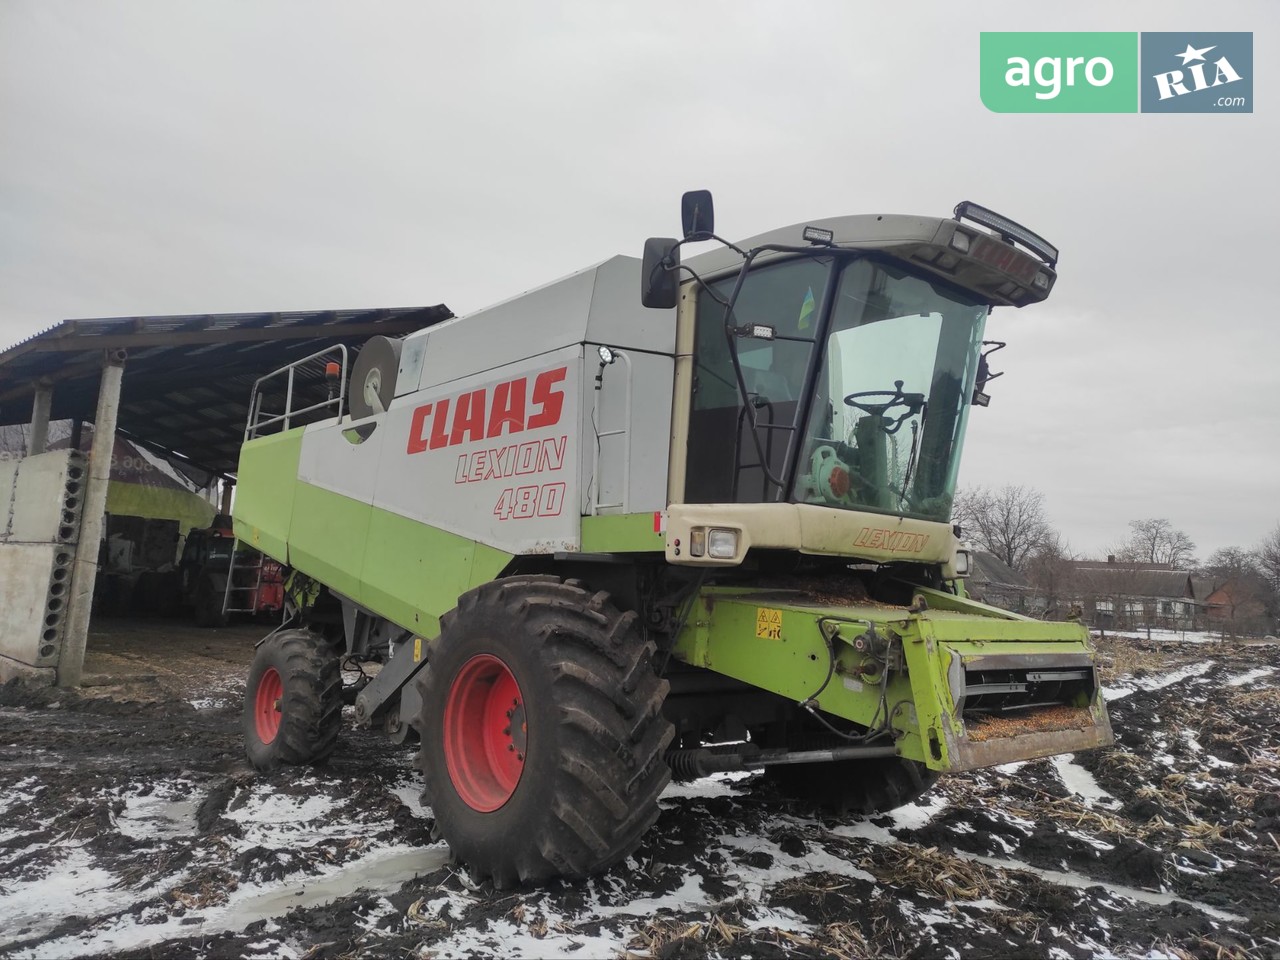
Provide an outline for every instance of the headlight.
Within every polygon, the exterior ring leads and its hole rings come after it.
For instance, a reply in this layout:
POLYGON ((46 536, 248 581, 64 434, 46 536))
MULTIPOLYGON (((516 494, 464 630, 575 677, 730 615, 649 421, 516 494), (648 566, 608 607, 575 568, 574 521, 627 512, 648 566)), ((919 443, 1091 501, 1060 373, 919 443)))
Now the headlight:
POLYGON ((732 559, 737 555, 738 541, 738 532, 734 530, 712 528, 708 533, 708 554, 711 558, 720 559, 732 559))
POLYGON ((706 528, 693 528, 690 532, 690 544, 689 548, 690 556, 695 557, 701 557, 705 555, 706 541, 706 528))
POLYGON ((965 548, 961 548, 956 552, 954 564, 955 573, 957 578, 963 578, 969 576, 972 566, 972 558, 969 549, 965 548))

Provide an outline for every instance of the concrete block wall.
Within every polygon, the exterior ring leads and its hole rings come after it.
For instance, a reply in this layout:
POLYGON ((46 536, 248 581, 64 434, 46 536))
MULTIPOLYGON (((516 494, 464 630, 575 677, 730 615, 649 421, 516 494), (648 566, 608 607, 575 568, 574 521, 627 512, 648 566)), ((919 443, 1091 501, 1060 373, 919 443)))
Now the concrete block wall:
POLYGON ((0 682, 17 675, 53 682, 61 653, 87 477, 87 461, 79 451, 61 450, 10 461, 0 461, 0 682))

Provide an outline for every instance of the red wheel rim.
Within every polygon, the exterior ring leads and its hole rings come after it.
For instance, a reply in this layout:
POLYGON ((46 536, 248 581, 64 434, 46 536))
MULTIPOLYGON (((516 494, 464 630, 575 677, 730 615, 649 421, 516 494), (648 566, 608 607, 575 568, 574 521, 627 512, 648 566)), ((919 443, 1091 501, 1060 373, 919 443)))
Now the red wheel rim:
POLYGON ((454 677, 445 706, 443 727, 445 763, 452 782, 460 798, 474 810, 486 813, 499 809, 511 798, 519 782, 527 753, 527 726, 522 695, 513 674, 503 661, 493 655, 481 654, 469 659, 454 677))
POLYGON ((279 730, 281 722, 281 702, 283 694, 283 684, 279 672, 273 667, 269 667, 261 676, 256 692, 254 712, 257 736, 265 745, 273 742, 279 730))

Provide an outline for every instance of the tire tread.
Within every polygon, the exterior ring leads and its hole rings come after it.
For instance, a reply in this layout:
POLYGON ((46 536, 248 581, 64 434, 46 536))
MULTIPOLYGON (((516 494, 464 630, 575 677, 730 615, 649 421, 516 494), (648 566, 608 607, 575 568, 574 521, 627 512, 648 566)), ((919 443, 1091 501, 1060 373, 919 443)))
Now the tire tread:
MULTIPOLYGON (((543 775, 551 777, 551 804, 517 836, 503 837, 498 844, 466 836, 450 837, 449 825, 441 827, 445 839, 478 879, 490 878, 499 889, 513 882, 536 883, 560 876, 576 880, 600 872, 630 854, 659 814, 657 799, 671 777, 663 755, 675 732, 661 709, 669 685, 653 672, 655 645, 644 636, 635 613, 617 611, 609 594, 552 576, 510 578, 484 584, 461 596, 454 610, 442 617, 436 658, 455 632, 462 638, 470 618, 492 616, 507 624, 511 634, 529 638, 548 679, 555 716, 559 723, 559 752, 543 775)), ((428 769, 426 737, 430 730, 433 698, 446 696, 445 679, 429 667, 417 679, 424 707, 419 727, 425 734, 419 761, 425 780, 424 802, 440 790, 454 791, 446 770, 428 769)))

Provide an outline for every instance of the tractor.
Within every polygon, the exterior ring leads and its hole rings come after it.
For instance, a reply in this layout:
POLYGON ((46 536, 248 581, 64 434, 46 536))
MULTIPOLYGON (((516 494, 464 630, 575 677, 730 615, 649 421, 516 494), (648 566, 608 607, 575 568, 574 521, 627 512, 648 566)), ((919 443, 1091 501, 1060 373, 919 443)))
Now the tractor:
POLYGON ((683 199, 683 237, 648 239, 641 259, 619 256, 489 308, 394 339, 373 337, 352 360, 340 346, 268 374, 255 383, 238 473, 235 536, 292 569, 287 623, 258 644, 242 714, 248 757, 256 768, 323 762, 336 748, 347 704, 356 723, 414 745, 438 833, 475 876, 499 887, 594 875, 629 856, 655 820, 668 782, 732 771, 758 771, 762 794, 843 811, 882 812, 917 799, 942 774, 1098 747, 1113 740, 1087 630, 1077 622, 1045 623, 967 599, 963 584, 972 558, 950 516, 967 421, 974 406, 987 406, 992 342, 982 339, 989 310, 1043 302, 1055 286, 1058 249, 1019 223, 967 201, 946 218, 870 214, 793 225, 735 244, 715 235, 710 193, 694 190, 683 199), (710 252, 681 256, 692 243, 714 243, 710 252))
POLYGON ((174 605, 192 611, 196 624, 203 627, 222 627, 228 624, 231 613, 243 613, 253 616, 279 613, 284 607, 283 572, 281 564, 239 544, 234 537, 230 518, 219 514, 208 529, 193 529, 188 533, 174 578, 174 605))

